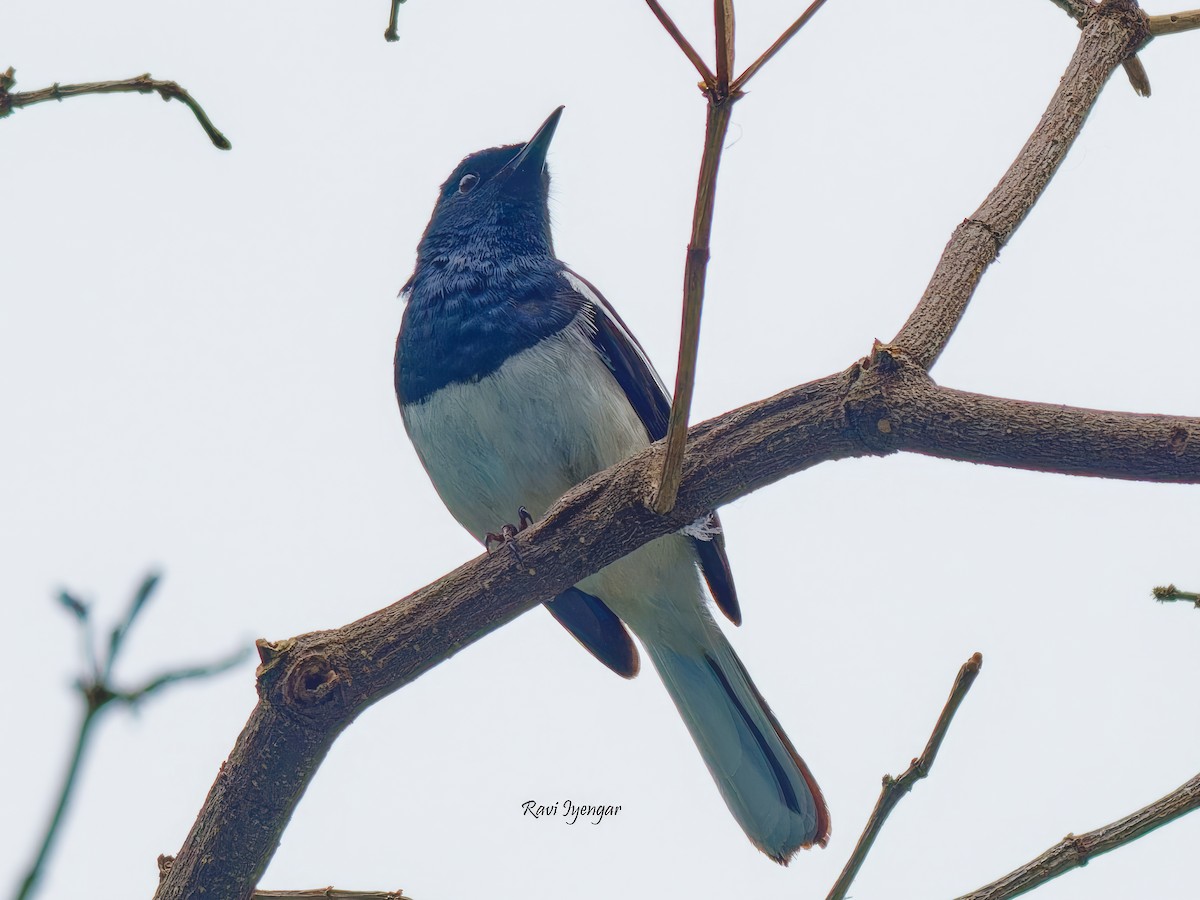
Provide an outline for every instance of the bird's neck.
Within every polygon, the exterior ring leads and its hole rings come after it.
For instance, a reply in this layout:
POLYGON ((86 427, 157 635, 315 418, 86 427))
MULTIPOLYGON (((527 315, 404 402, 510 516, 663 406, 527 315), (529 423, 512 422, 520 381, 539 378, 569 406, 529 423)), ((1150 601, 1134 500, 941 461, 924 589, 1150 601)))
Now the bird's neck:
POLYGON ((418 402, 447 384, 474 381, 495 371, 506 359, 566 327, 578 313, 578 307, 563 296, 562 263, 546 251, 535 253, 482 254, 474 252, 476 246, 460 247, 419 254, 417 267, 407 286, 408 300, 397 350, 397 390, 403 402, 418 402))
POLYGON ((461 273, 478 272, 489 273, 508 269, 523 270, 558 267, 550 236, 544 229, 536 227, 523 228, 498 221, 494 222, 474 222, 465 230, 456 228, 426 233, 418 248, 417 270, 424 268, 461 273))
POLYGON ((502 302, 514 293, 528 290, 531 284, 554 278, 564 267, 554 256, 550 241, 536 230, 506 229, 476 225, 468 234, 455 232, 427 234, 419 246, 416 268, 409 283, 410 303, 437 305, 452 297, 470 297, 476 307, 490 305, 487 301, 502 302))

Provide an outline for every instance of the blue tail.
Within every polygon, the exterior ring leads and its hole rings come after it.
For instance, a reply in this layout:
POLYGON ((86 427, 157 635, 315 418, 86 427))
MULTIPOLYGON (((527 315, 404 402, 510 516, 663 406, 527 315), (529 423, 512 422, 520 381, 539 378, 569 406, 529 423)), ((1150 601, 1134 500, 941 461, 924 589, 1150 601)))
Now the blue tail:
POLYGON ((827 843, 829 832, 829 813, 819 788, 715 622, 707 621, 706 646, 684 649, 643 641, 649 654, 729 808, 753 844, 772 859, 785 865, 799 849, 827 843))

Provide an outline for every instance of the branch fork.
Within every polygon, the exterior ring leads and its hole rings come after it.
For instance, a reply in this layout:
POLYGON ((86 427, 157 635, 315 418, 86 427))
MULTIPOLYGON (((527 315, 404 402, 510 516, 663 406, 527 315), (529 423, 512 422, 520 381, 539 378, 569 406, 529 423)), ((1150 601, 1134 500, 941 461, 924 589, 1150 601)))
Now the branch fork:
POLYGON ((735 20, 733 0, 714 0, 715 70, 710 69, 658 0, 645 0, 652 12, 701 76, 700 88, 707 100, 706 132, 698 179, 691 234, 685 260, 680 348, 662 468, 651 504, 653 510, 662 516, 673 508, 678 493, 696 372, 700 326, 712 227, 718 169, 731 118, 733 104, 743 97, 745 85, 773 56, 781 50, 827 0, 817 0, 766 50, 738 76, 733 77, 735 54, 735 20))

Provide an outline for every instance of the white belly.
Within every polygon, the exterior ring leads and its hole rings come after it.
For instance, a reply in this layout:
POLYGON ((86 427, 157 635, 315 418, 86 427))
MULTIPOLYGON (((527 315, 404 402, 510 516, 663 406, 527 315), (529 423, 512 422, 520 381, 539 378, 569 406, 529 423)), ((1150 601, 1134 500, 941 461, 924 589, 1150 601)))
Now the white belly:
MULTIPOLYGON (((648 435, 617 381, 596 353, 584 329, 588 324, 578 320, 558 335, 514 356, 495 372, 475 383, 447 385, 421 403, 407 405, 401 410, 409 436, 438 493, 453 516, 478 540, 516 520, 522 505, 537 519, 574 484, 648 446, 648 435)), ((702 633, 708 619, 694 551, 686 537, 671 535, 652 542, 580 583, 580 588, 599 597, 641 637, 670 641, 702 633)))
POLYGON ((647 446, 648 434, 610 371, 599 358, 584 330, 588 323, 577 320, 559 334, 509 359, 496 371, 476 383, 447 385, 419 404, 409 404, 401 410, 410 437, 438 493, 454 517, 477 539, 517 519, 517 508, 524 505, 536 519, 571 486, 647 446))

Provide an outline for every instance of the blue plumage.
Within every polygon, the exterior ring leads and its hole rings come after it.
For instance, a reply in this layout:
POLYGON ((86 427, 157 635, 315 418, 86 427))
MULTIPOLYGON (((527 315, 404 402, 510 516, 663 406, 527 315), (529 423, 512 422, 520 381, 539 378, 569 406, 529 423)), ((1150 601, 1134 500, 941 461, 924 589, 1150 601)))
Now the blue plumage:
MULTIPOLYGON (((538 518, 571 486, 665 436, 670 397, 638 342, 598 291, 554 256, 547 205, 549 179, 544 160, 562 109, 558 109, 527 144, 493 148, 466 157, 442 186, 432 217, 420 243, 396 352, 396 388, 406 429, 425 468, 449 511, 478 539, 513 519, 522 505, 538 518)), ((674 535, 658 539, 574 586, 546 606, 594 656, 627 678, 638 672, 638 652, 625 626, 637 636, 658 671, 727 804, 751 841, 772 859, 785 863, 798 848, 826 842, 830 819, 819 789, 707 609, 701 572, 719 608, 737 624, 741 614, 718 522, 717 533, 704 539, 674 535)))

